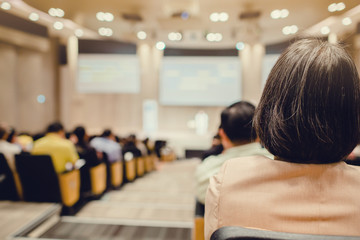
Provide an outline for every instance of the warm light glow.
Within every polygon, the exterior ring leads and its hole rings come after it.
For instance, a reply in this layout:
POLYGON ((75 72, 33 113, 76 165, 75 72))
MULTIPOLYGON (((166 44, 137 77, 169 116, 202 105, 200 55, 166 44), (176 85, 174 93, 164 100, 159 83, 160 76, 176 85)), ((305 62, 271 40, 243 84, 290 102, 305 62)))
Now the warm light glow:
POLYGON ((347 26, 348 24, 349 26, 352 22, 351 18, 347 17, 342 20, 342 24, 347 26))
POLYGON ((139 31, 137 34, 137 38, 141 40, 145 40, 147 37, 147 36, 146 32, 142 31, 139 31))
POLYGON ((345 3, 341 2, 339 3, 333 3, 328 6, 328 11, 330 12, 341 11, 345 9, 346 7, 345 3))
POLYGON ((228 21, 229 17, 228 13, 224 12, 221 12, 219 15, 219 21, 224 22, 228 21))
POLYGON ((56 21, 53 25, 53 27, 57 30, 62 30, 64 26, 64 24, 62 22, 58 21, 56 21))
POLYGON ((166 46, 164 42, 160 41, 156 43, 156 48, 159 50, 164 50, 166 46))
POLYGON ((114 15, 112 13, 104 12, 99 12, 96 14, 96 18, 100 21, 112 22, 114 19, 114 15))
POLYGON ((182 34, 178 32, 172 32, 168 34, 168 39, 172 41, 180 41, 182 38, 182 34))
POLYGON ((294 34, 298 32, 298 27, 295 25, 290 25, 292 26, 287 26, 282 29, 283 34, 286 35, 294 34))
POLYGON ((99 35, 104 36, 105 36, 109 37, 113 35, 113 30, 110 28, 108 28, 102 27, 98 29, 98 31, 99 35))
POLYGON ((0 7, 4 10, 10 10, 11 8, 11 4, 10 3, 5 1, 5 2, 2 3, 0 7))
POLYGON ((59 8, 50 8, 48 11, 49 15, 55 17, 64 17, 65 14, 63 10, 59 8))
POLYGON ((209 16, 211 17, 209 17, 212 22, 216 22, 219 21, 219 14, 216 12, 213 13, 209 16))
POLYGON ((211 42, 218 42, 222 40, 223 38, 222 34, 220 33, 209 33, 206 35, 206 39, 211 42))
POLYGON ((38 14, 34 12, 33 12, 29 15, 29 19, 32 21, 38 21, 39 19, 39 14, 38 14))
POLYGON ((75 36, 80 37, 82 37, 84 35, 84 31, 81 29, 76 29, 74 33, 75 33, 75 36))
POLYGON ((330 28, 327 26, 325 26, 321 28, 320 32, 324 35, 326 35, 330 33, 330 28))
POLYGON ((224 22, 228 21, 229 17, 229 14, 225 12, 222 12, 220 13, 215 12, 211 14, 210 17, 209 17, 212 22, 224 22))
POLYGON ((245 44, 242 42, 238 42, 236 45, 236 49, 240 51, 244 49, 245 48, 245 44))
POLYGON ((270 18, 276 19, 285 18, 289 16, 289 11, 286 9, 278 10, 277 8, 276 10, 272 11, 270 15, 272 17, 270 18))

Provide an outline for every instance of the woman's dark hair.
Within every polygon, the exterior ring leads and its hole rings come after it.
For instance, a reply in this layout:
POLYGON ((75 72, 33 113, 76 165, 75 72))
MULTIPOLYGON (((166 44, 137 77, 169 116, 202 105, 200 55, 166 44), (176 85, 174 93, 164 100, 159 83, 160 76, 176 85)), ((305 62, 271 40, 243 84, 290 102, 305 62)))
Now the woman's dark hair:
POLYGON ((336 162, 344 159, 353 149, 359 141, 360 118, 360 92, 359 77, 355 66, 350 56, 340 45, 327 42, 317 39, 303 39, 294 43, 282 54, 269 75, 258 107, 254 119, 254 126, 262 143, 273 155, 290 162, 311 163, 315 164, 336 162))
POLYGON ((248 102, 244 101, 239 101, 229 106, 222 111, 221 116, 221 124, 220 128, 222 128, 226 134, 229 139, 234 143, 242 141, 251 141, 253 137, 252 125, 252 121, 254 114, 255 110, 255 106, 248 102))
POLYGON ((85 128, 82 126, 78 126, 74 129, 73 133, 77 136, 79 142, 82 143, 84 142, 85 132, 86 134, 85 128))

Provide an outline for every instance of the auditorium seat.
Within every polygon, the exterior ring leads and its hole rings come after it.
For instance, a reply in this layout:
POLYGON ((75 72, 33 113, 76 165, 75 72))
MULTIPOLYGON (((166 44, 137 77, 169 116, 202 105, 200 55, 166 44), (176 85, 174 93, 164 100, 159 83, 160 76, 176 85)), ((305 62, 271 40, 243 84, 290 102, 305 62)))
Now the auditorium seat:
POLYGON ((211 236, 210 240, 266 240, 360 240, 360 236, 341 236, 323 235, 303 234, 291 233, 279 232, 263 230, 229 226, 230 227, 222 227, 215 231, 211 236))
POLYGON ((135 157, 136 165, 136 171, 137 177, 140 177, 144 175, 145 171, 145 158, 143 157, 137 157, 136 159, 135 157))
POLYGON ((123 174, 123 163, 122 161, 118 161, 110 164, 110 182, 112 187, 115 188, 119 188, 123 182, 124 177, 123 174))
POLYGON ((12 172, 9 166, 5 157, 1 152, 0 154, 0 200, 19 200, 19 196, 17 192, 15 180, 12 172))
POLYGON ((78 202, 80 195, 80 174, 79 170, 74 170, 58 174, 56 173, 50 155, 37 155, 21 154, 15 156, 15 163, 23 190, 23 197, 25 201, 36 202, 57 202, 61 203, 66 207, 72 207, 78 202))
POLYGON ((92 196, 100 196, 105 192, 106 188, 106 181, 107 177, 106 170, 106 165, 105 163, 101 163, 96 166, 90 167, 89 170, 90 180, 91 190, 92 196))
POLYGON ((195 209, 195 214, 193 232, 193 240, 204 240, 204 218, 205 208, 204 204, 201 203, 196 200, 195 209))
POLYGON ((153 160, 151 155, 146 155, 148 156, 144 156, 145 164, 145 172, 147 172, 147 173, 152 171, 153 170, 154 170, 153 160))
POLYGON ((137 172, 136 167, 137 163, 136 160, 131 152, 126 152, 124 156, 124 165, 125 163, 124 172, 124 177, 126 182, 131 182, 136 178, 137 172))

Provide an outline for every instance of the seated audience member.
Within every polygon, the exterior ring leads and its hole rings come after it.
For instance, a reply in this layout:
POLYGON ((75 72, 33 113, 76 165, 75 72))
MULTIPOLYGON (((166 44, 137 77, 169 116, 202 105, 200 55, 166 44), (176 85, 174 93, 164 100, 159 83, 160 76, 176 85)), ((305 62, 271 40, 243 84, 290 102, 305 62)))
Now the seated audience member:
POLYGON ((280 57, 269 75, 259 104, 254 117, 254 126, 262 144, 275 156, 275 160, 262 156, 255 156, 226 161, 217 175, 210 179, 210 185, 206 196, 205 213, 205 236, 207 240, 215 230, 223 226, 239 226, 285 232, 313 234, 338 235, 353 235, 360 236, 360 201, 360 167, 348 165, 343 161, 359 142, 360 116, 360 81, 354 62, 346 51, 339 45, 316 39, 303 39, 292 44, 280 57))
POLYGON ((90 142, 90 146, 91 146, 97 150, 95 151, 107 153, 106 154, 110 163, 111 162, 121 161, 122 159, 121 147, 119 143, 117 143, 115 139, 115 135, 108 129, 106 129, 100 137, 96 137, 91 140, 90 142))
POLYGON ((205 197, 207 188, 209 184, 209 180, 213 175, 217 174, 224 162, 232 158, 243 156, 260 155, 271 155, 257 142, 252 142, 253 138, 252 121, 254 114, 255 106, 245 101, 240 101, 229 106, 221 112, 221 125, 219 129, 219 133, 224 150, 222 154, 215 156, 210 156, 203 161, 197 168, 195 176, 196 178, 196 196, 198 201, 203 204, 205 203, 205 197))
POLYGON ((8 128, 3 124, 0 124, 0 152, 3 153, 12 171, 15 171, 15 155, 21 153, 21 147, 13 143, 11 143, 7 141, 9 134, 10 133, 8 128))
POLYGON ((89 166, 94 166, 98 165, 101 161, 102 158, 98 158, 96 150, 92 147, 90 145, 88 141, 88 136, 84 127, 83 126, 79 126, 74 129, 73 133, 76 137, 77 141, 75 145, 80 158, 84 159, 89 166))
POLYGON ((141 157, 143 155, 139 148, 137 147, 136 140, 136 136, 132 134, 127 138, 126 139, 122 151, 124 156, 126 152, 131 152, 135 158, 137 157, 141 157))
POLYGON ((21 147, 23 152, 31 152, 31 151, 33 147, 33 138, 29 135, 31 134, 25 133, 20 133, 17 137, 17 142, 20 146, 21 147))
POLYGON ((56 122, 49 125, 47 129, 47 134, 43 137, 35 141, 33 148, 31 153, 35 155, 50 155, 52 159, 55 170, 58 174, 64 172, 69 169, 66 168, 67 163, 74 165, 79 158, 78 153, 77 155, 76 149, 73 143, 65 138, 65 132, 63 127, 61 123, 56 122))
POLYGON ((204 152, 202 156, 202 160, 203 160, 210 156, 214 155, 214 156, 218 155, 222 153, 224 149, 222 143, 221 144, 221 139, 219 134, 217 134, 213 137, 212 144, 211 148, 205 151, 204 152))

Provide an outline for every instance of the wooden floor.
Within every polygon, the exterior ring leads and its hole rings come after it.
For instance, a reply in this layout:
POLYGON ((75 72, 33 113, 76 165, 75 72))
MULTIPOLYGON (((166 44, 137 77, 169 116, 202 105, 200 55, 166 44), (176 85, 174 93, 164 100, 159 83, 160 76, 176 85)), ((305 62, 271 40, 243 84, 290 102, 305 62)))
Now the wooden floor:
MULTIPOLYGON (((127 183, 120 189, 107 192, 100 200, 95 200, 88 203, 74 216, 61 217, 57 223, 53 224, 49 224, 49 227, 37 232, 42 232, 36 237, 51 239, 100 239, 104 240, 117 239, 136 240, 149 239, 156 239, 160 240, 171 239, 177 239, 190 240, 194 217, 195 195, 194 173, 196 167, 200 161, 196 159, 190 159, 188 160, 179 160, 172 162, 160 163, 157 170, 147 174, 131 183, 127 183)), ((16 227, 3 231, 5 223, 0 221, 0 239, 5 239, 5 236, 9 236, 10 232, 15 231, 16 227)), ((36 209, 30 204, 28 209, 24 211, 30 213, 36 209)), ((3 220, 3 213, 0 206, 0 220, 3 220)), ((14 211, 13 214, 17 214, 17 218, 21 218, 20 214, 14 211)), ((5 213, 9 218, 12 211, 5 213)), ((10 204, 12 209, 16 208, 15 205, 10 204)), ((22 225, 20 220, 18 227, 22 225)))

